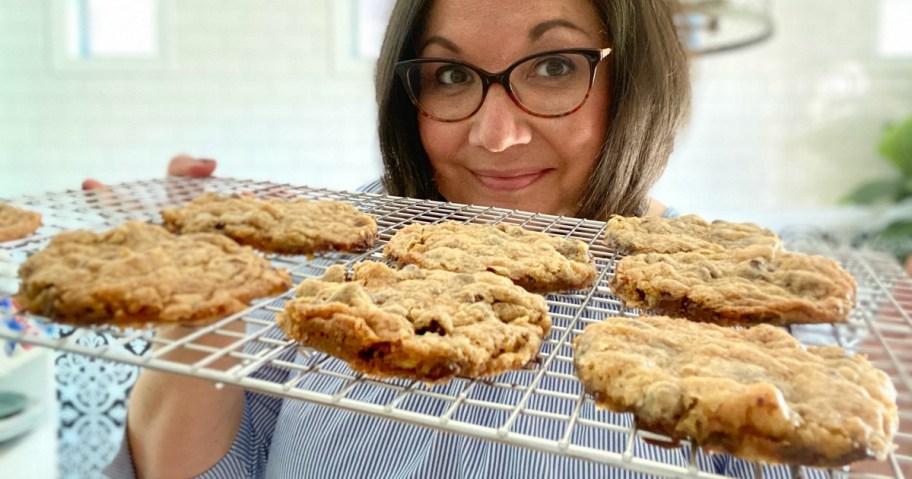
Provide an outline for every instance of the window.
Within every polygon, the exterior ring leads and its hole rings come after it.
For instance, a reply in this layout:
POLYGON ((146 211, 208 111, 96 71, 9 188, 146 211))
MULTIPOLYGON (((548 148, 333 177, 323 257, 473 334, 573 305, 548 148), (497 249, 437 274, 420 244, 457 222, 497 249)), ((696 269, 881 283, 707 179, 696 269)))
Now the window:
POLYGON ((54 66, 66 69, 103 69, 116 68, 123 69, 161 67, 166 52, 162 34, 164 1, 156 0, 53 0, 54 66))
POLYGON ((394 2, 390 0, 332 0, 334 36, 333 41, 335 70, 342 72, 348 72, 357 71, 369 73, 377 59, 394 2))
POLYGON ((356 17, 356 26, 358 39, 356 52, 359 57, 376 60, 379 56, 380 49, 393 5, 393 1, 385 0, 360 0, 358 4, 358 11, 356 17))
POLYGON ((912 28, 908 27, 912 24, 912 0, 881 0, 879 43, 880 54, 885 57, 912 57, 912 28))
POLYGON ((72 58, 84 58, 147 57, 158 55, 158 43, 157 0, 70 0, 67 5, 68 33, 68 52, 72 58))

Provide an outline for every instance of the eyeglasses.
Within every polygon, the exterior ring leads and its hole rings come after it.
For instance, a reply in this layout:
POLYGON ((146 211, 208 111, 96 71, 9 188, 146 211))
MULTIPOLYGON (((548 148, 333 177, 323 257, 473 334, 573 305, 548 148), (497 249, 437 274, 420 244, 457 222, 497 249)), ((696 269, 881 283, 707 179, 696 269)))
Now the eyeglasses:
POLYGON ((491 73, 468 63, 450 59, 430 58, 401 61, 396 64, 396 72, 401 78, 412 102, 421 113, 434 120, 446 122, 456 122, 472 117, 481 107, 491 84, 500 84, 518 107, 531 115, 546 118, 555 118, 571 114, 581 108, 588 97, 595 77, 597 65, 611 52, 611 48, 579 48, 548 51, 523 57, 501 72, 491 73))

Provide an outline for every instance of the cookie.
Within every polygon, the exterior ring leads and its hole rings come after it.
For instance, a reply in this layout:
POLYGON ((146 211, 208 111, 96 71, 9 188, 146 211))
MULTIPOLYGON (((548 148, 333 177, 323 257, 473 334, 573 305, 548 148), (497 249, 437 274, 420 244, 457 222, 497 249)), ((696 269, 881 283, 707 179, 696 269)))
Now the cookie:
POLYGON ((180 234, 205 232, 223 234, 242 244, 270 253, 308 255, 330 251, 348 251, 368 248, 373 242, 377 234, 377 225, 373 217, 344 202, 328 200, 315 201, 299 198, 290 200, 278 199, 261 200, 244 196, 227 196, 214 193, 206 193, 182 207, 163 210, 161 214, 165 227, 172 232, 180 234))
POLYGON ((40 214, 36 212, 28 211, 18 208, 9 204, 0 204, 0 242, 8 241, 20 238, 28 235, 34 232, 42 223, 40 214))
POLYGON ((288 302, 276 320, 286 335, 302 344, 346 361, 352 369, 375 377, 400 377, 430 382, 445 382, 454 376, 471 377, 488 376, 520 368, 536 357, 543 339, 549 332, 551 324, 546 304, 542 296, 527 292, 507 279, 490 273, 456 273, 439 270, 423 270, 411 265, 397 271, 379 262, 363 262, 356 265, 351 280, 346 282, 344 268, 340 265, 331 266, 321 279, 307 279, 298 286, 296 298, 288 302))
POLYGON ((254 251, 220 235, 209 234, 173 235, 160 226, 133 221, 103 233, 81 230, 61 233, 55 236, 45 248, 29 257, 19 268, 20 288, 17 299, 27 311, 62 322, 80 325, 96 324, 141 325, 148 323, 169 323, 200 324, 219 319, 244 309, 250 300, 287 291, 291 284, 287 271, 274 269, 269 262, 254 251))
POLYGON ((762 245, 748 248, 716 252, 648 253, 624 257, 618 262, 610 285, 612 292, 630 307, 642 308, 655 313, 724 325, 751 325, 764 323, 778 325, 809 323, 840 323, 848 321, 855 300, 856 284, 854 278, 833 260, 825 257, 778 251, 762 245))
POLYGON ((605 241, 608 247, 624 255, 649 252, 660 253, 670 253, 701 250, 718 251, 748 247, 754 245, 764 245, 778 249, 782 249, 782 241, 774 232, 751 223, 737 223, 718 220, 709 223, 695 214, 672 218, 654 217, 626 217, 614 215, 607 221, 605 231, 605 241))
POLYGON ((530 291, 543 293, 585 288, 589 286, 596 276, 596 270, 588 251, 588 244, 578 240, 553 236, 545 233, 535 232, 510 224, 465 224, 453 222, 445 222, 437 224, 410 224, 398 231, 389 241, 384 250, 384 254, 401 265, 414 264, 424 268, 469 273, 488 271, 508 278, 530 291))
POLYGON ((588 326, 575 340, 574 361, 578 377, 598 405, 616 412, 633 412, 639 427, 671 437, 675 441, 689 437, 707 451, 726 452, 751 461, 823 467, 837 467, 872 456, 882 461, 893 448, 893 437, 898 427, 896 391, 888 375, 872 366, 863 355, 848 355, 838 346, 804 347, 781 328, 763 325, 747 329, 735 329, 665 317, 617 318, 588 326))

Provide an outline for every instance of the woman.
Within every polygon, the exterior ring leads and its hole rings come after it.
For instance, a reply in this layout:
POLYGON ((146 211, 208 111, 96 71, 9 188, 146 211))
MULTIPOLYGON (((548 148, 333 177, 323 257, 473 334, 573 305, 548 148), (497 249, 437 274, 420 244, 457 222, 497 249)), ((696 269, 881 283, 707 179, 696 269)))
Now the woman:
MULTIPOLYGON (((688 109, 690 93, 686 55, 676 36, 671 0, 400 0, 394 7, 376 72, 380 143, 385 169, 383 180, 365 189, 398 195, 601 219, 613 214, 664 214, 666 208, 648 198, 648 192, 663 170, 673 145, 673 138, 688 109)), ((219 391, 203 380, 145 371, 131 394, 126 445, 110 471, 116 475, 130 472, 131 461, 142 477, 185 477, 201 474, 207 477, 545 477, 606 475, 618 472, 598 464, 531 451, 295 401, 285 401, 230 388, 219 391)), ((171 162, 170 174, 200 176, 210 175, 215 164, 181 156, 171 162)), ((596 434, 584 442, 604 449, 619 439, 596 434)), ((687 463, 678 450, 670 450, 657 460, 687 463)), ((306 378, 308 389, 331 388, 324 379, 306 378)), ((281 382, 286 371, 261 370, 257 374, 281 382)), ((477 421, 494 423, 498 417, 479 417, 477 421)), ((172 357, 177 361, 193 361, 192 356, 172 357)), ((308 360, 298 356, 285 359, 302 363, 308 360)), ((530 434, 541 425, 528 424, 530 434)), ((85 187, 99 186, 89 179, 85 187)))
MULTIPOLYGON (((490 205, 605 220, 609 214, 642 214, 647 206, 648 191, 664 169, 676 132, 689 104, 689 75, 685 52, 677 40, 667 1, 647 1, 624 7, 621 2, 515 2, 511 5, 492 5, 488 2, 400 2, 393 14, 376 73, 380 142, 385 165, 384 184, 392 195, 490 205), (612 49, 609 55, 595 65, 598 69, 587 100, 585 88, 574 87, 578 92, 564 108, 539 112, 547 115, 570 114, 554 117, 532 115, 516 107, 500 86, 489 87, 488 98, 470 118, 450 123, 432 120, 426 111, 417 115, 395 70, 397 61, 423 57, 457 58, 493 72, 502 70, 522 56, 551 50, 580 47, 612 49), (504 18, 521 17, 528 19, 507 30, 504 18), (512 190, 504 183, 512 175, 522 188, 512 190), (568 25, 560 23, 568 18, 576 19, 568 25), (426 17, 423 36, 418 34, 426 17), (531 184, 521 182, 524 173, 531 184), (542 178, 529 178, 540 171, 542 178), (575 112, 578 100, 585 100, 575 112), (576 15, 562 14, 571 9, 576 15)), ((517 80, 519 71, 513 70, 510 81, 517 80)))

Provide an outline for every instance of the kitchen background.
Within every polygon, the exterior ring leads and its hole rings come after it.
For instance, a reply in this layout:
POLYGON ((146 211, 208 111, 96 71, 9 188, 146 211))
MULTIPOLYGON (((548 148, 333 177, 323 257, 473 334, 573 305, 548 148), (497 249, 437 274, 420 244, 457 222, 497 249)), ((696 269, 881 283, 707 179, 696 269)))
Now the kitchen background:
MULTIPOLYGON (((85 177, 114 182, 163 177, 167 159, 179 152, 219 159, 218 175, 350 190, 379 176, 370 57, 378 31, 358 31, 358 13, 383 17, 383 2, 372 10, 370 0, 1 0, 0 5, 0 198, 77 188, 85 177), (93 56, 80 15, 98 8, 117 8, 118 2, 149 14, 130 27, 138 36, 131 48, 141 55, 126 57, 93 56)), ((877 226, 888 210, 838 205, 840 198, 867 181, 899 175, 876 151, 885 128, 912 114, 912 0, 781 0, 770 3, 775 35, 760 44, 694 59, 694 113, 654 194, 660 201, 707 217, 760 222, 780 230, 797 225, 815 225, 842 232, 877 226)), ((111 456, 110 443, 117 441, 124 408, 123 391, 132 383, 135 369, 66 356, 56 359, 60 429, 57 442, 59 475, 66 477, 91 477, 111 456)))

